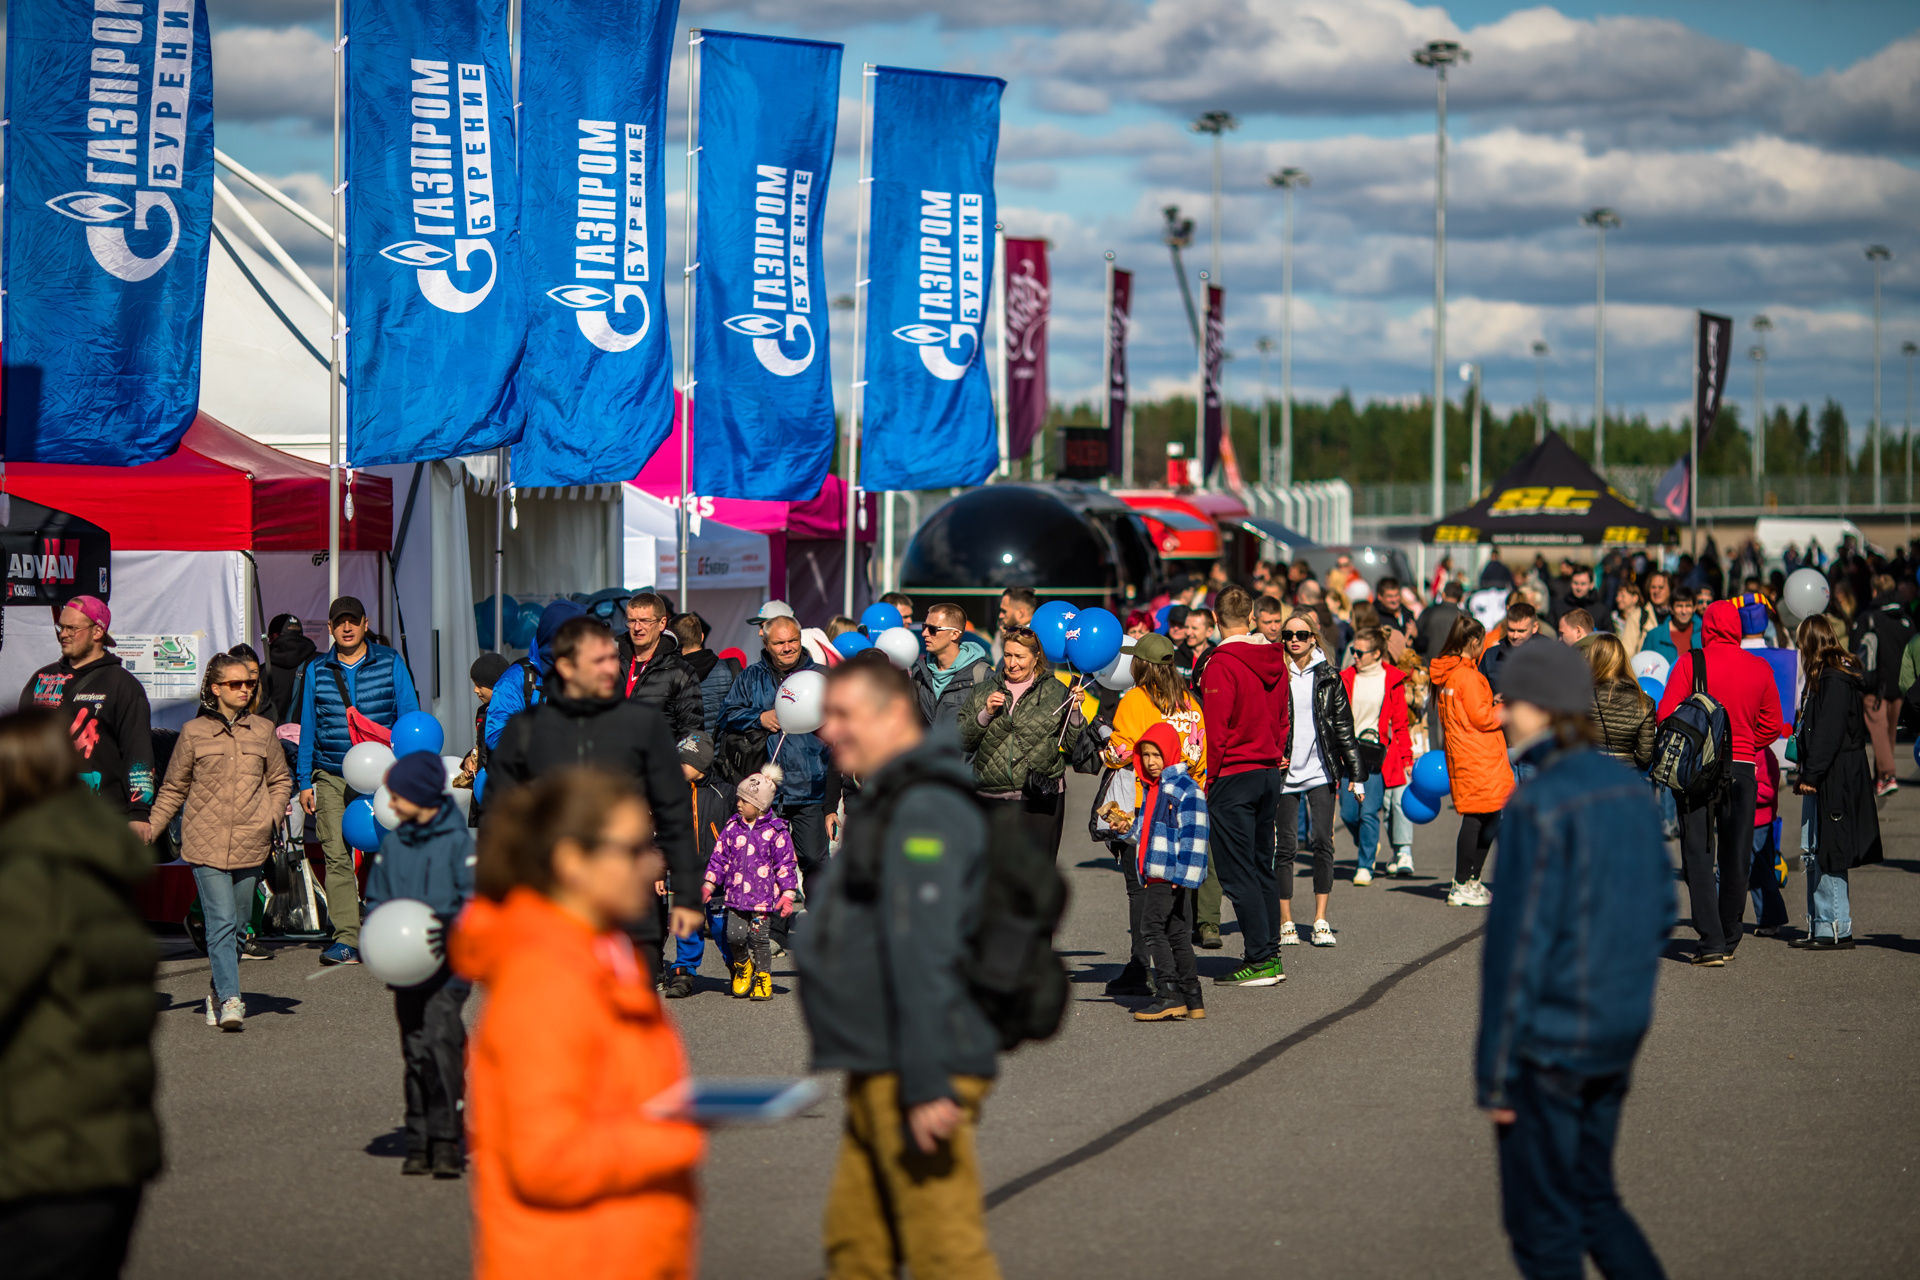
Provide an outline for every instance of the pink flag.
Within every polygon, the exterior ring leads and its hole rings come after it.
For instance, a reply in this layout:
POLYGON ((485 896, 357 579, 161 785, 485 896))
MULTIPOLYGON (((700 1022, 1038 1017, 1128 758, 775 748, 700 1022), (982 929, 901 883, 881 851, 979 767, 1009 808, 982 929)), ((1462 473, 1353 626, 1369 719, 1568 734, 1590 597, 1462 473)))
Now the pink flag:
POLYGON ((1045 240, 1007 238, 1005 242, 1005 335, 1009 456, 1025 456, 1045 423, 1048 407, 1047 366, 1047 326, 1050 304, 1050 283, 1045 240))

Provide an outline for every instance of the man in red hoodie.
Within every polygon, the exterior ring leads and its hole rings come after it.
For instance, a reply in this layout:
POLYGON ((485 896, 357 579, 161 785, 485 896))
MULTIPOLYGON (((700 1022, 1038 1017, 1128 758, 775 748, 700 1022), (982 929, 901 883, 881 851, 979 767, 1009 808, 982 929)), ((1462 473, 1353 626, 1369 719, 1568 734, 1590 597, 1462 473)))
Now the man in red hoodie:
POLYGON ((1241 588, 1223 590, 1215 606, 1224 638, 1203 667, 1200 684, 1207 743, 1208 801, 1211 847, 1222 888, 1233 904, 1244 942, 1243 968, 1215 981, 1223 985, 1273 986, 1286 977, 1279 957, 1278 888, 1275 861, 1276 813, 1290 732, 1290 697, 1284 652, 1251 629, 1252 598, 1241 588))
POLYGON ((1731 759, 1728 782, 1718 798, 1694 802, 1676 794, 1684 869, 1694 926, 1701 940, 1692 963, 1712 967, 1723 967, 1741 940, 1748 894, 1753 820, 1757 796, 1756 767, 1762 754, 1785 733, 1777 686, 1769 663, 1739 646, 1742 630, 1738 607, 1731 600, 1717 600, 1706 608, 1702 626, 1703 650, 1681 651, 1673 665, 1657 710, 1660 718, 1668 716, 1692 693, 1695 657, 1704 658, 1707 693, 1725 709, 1730 723, 1731 759))

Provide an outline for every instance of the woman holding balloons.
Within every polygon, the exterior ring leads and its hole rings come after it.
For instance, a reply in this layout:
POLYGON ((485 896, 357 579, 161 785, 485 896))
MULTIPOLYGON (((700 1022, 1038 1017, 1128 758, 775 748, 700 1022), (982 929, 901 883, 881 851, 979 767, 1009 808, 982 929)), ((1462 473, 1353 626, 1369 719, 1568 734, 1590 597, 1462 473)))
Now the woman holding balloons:
POLYGON ((1455 873, 1447 898, 1448 905, 1486 907, 1492 898, 1480 878, 1497 833, 1502 809, 1515 784, 1499 712, 1489 683, 1477 668, 1486 629, 1468 614, 1455 621, 1440 654, 1431 664, 1430 675, 1439 697, 1449 789, 1461 825, 1457 839, 1455 873))
POLYGON ((1057 857, 1065 813, 1063 778, 1068 754, 1084 722, 1080 715, 1078 693, 1054 678, 1039 636, 1030 627, 1014 626, 1003 629, 1003 660, 991 679, 974 685, 958 719, 963 747, 972 758, 977 792, 988 803, 1020 807, 1039 845, 1057 857))
POLYGON ((1643 772, 1652 762, 1655 725, 1655 705, 1632 671, 1625 646, 1614 636, 1600 632, 1593 637, 1585 654, 1595 680, 1591 712, 1601 735, 1600 749, 1643 772))

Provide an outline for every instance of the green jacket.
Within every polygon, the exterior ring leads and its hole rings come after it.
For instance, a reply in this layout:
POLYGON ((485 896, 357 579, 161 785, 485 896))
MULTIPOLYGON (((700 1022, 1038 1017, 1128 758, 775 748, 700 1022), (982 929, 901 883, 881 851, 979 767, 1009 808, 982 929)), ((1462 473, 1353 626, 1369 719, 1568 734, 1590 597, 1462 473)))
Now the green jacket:
POLYGON ((156 1016, 154 943, 131 899, 132 886, 152 872, 151 857, 120 812, 78 785, 17 814, 0 827, 0 1201, 137 1186, 159 1171, 162 1145, 153 1106, 154 1068, 150 1039, 156 1016))
POLYGON ((1008 710, 1004 708, 982 727, 979 716, 991 694, 1008 692, 1004 668, 998 668, 990 679, 974 684, 958 719, 963 748, 971 755, 976 787, 982 793, 1021 791, 1029 769, 1058 780, 1066 771, 1067 757, 1078 737, 1080 726, 1067 724, 1069 692, 1050 672, 1040 676, 1035 685, 1008 710))

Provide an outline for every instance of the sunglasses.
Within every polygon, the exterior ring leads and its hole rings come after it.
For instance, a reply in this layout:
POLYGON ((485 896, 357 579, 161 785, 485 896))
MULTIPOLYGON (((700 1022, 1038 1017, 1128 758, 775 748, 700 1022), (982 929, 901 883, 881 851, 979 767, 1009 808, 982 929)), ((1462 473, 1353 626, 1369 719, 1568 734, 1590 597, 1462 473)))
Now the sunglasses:
POLYGON ((258 686, 258 680, 252 679, 215 682, 214 687, 238 690, 251 690, 258 686))
POLYGON ((1283 638, 1289 640, 1310 641, 1316 638, 1314 632, 1306 630, 1286 629, 1281 632, 1283 638))

